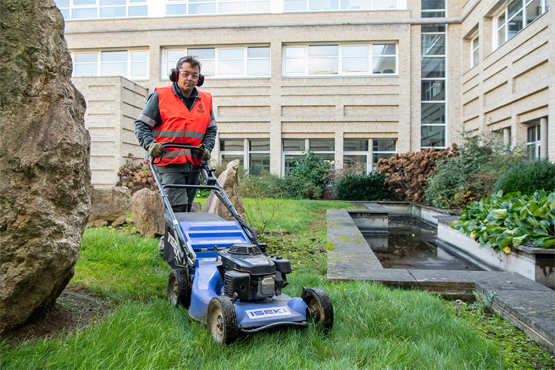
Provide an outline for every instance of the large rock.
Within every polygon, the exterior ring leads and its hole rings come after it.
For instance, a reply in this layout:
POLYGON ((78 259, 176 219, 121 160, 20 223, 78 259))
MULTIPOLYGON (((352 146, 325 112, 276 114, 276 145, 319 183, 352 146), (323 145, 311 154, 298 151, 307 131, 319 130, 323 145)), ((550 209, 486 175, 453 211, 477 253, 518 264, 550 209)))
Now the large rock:
POLYGON ((149 237, 159 236, 164 234, 165 223, 163 215, 164 215, 164 207, 160 194, 149 189, 145 188, 135 192, 132 198, 132 207, 133 221, 141 235, 149 237))
POLYGON ((131 203, 129 200, 132 192, 126 187, 114 187, 116 186, 108 188, 93 188, 91 192, 91 214, 87 225, 88 227, 95 226, 105 226, 109 224, 116 226, 124 224, 126 222, 127 214, 131 209, 131 203))
POLYGON ((24 323, 35 310, 53 304, 74 274, 73 267, 79 255, 81 239, 90 211, 90 172, 89 165, 90 137, 84 125, 85 100, 71 82, 72 63, 64 37, 64 20, 52 0, 2 0, 0 4, 1 23, 0 42, 1 119, 0 136, 0 332, 6 332, 24 323))
MULTIPOLYGON (((233 206, 242 219, 245 220, 245 211, 240 193, 240 178, 241 174, 239 168, 240 164, 240 160, 234 160, 227 165, 226 170, 222 172, 218 178, 218 181, 222 186, 233 206)), ((215 195, 214 193, 211 193, 205 203, 203 212, 215 213, 226 220, 236 220, 233 216, 215 195)))

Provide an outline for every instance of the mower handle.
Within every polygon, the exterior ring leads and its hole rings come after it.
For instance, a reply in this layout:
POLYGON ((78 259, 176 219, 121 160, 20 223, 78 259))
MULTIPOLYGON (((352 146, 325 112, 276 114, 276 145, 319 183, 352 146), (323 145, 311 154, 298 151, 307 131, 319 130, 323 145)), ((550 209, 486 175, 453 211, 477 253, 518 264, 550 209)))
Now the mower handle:
MULTIPOLYGON (((202 146, 194 146, 189 144, 179 143, 167 142, 163 142, 165 143, 161 143, 164 148, 177 149, 186 149, 191 150, 192 154, 196 150, 200 151, 202 153, 204 149, 203 148, 202 146)), ((161 162, 162 156, 159 156, 161 157, 151 159, 153 164, 158 164, 161 162)))

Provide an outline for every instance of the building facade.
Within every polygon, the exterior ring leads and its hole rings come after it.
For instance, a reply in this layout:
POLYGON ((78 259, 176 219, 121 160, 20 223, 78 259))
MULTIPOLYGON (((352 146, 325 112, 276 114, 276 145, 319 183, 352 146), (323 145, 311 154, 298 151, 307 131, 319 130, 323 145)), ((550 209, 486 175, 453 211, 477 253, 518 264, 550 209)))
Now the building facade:
MULTIPOLYGON (((340 168, 346 163, 359 163, 369 171, 377 166, 378 159, 402 152, 415 151, 430 147, 442 149, 456 142, 460 130, 500 133, 507 143, 526 147, 530 158, 555 158, 555 125, 549 124, 555 117, 555 77, 553 65, 555 49, 550 42, 555 36, 548 0, 471 0, 465 2, 457 0, 173 0, 56 0, 66 20, 65 36, 74 62, 74 80, 78 88, 112 76, 123 76, 134 90, 146 96, 156 88, 169 85, 167 74, 181 56, 194 55, 199 57, 206 80, 202 90, 212 93, 219 134, 213 157, 223 160, 240 159, 253 175, 267 169, 276 174, 285 174, 303 150, 309 149, 340 168)), ((90 131, 95 154, 95 131, 90 131)), ((88 89, 83 90, 90 107, 88 89)), ((86 124, 92 122, 87 111, 86 124)))

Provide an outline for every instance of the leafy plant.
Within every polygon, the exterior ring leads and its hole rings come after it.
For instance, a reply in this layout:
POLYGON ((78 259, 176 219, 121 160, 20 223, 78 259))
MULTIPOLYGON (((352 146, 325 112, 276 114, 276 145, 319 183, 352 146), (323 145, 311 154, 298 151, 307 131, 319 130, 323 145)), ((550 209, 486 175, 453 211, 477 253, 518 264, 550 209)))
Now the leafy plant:
POLYGON ((543 189, 548 192, 555 191, 555 163, 551 163, 547 160, 535 161, 522 163, 512 168, 499 177, 493 188, 493 192, 497 192, 501 190, 505 193, 520 191, 522 194, 531 195, 536 191, 543 189))
POLYGON ((518 148, 513 150, 503 143, 497 136, 482 134, 471 136, 463 130, 460 134, 460 143, 457 147, 457 156, 443 158, 438 160, 435 167, 435 172, 427 181, 424 198, 436 207, 447 208, 460 208, 474 201, 490 194, 494 183, 502 173, 523 160, 525 154, 518 148))
POLYGON ((535 193, 532 197, 522 196, 519 192, 503 195, 502 191, 466 206, 460 216, 458 220, 451 222, 451 227, 460 231, 480 242, 480 248, 493 248, 497 253, 501 250, 509 254, 512 246, 526 245, 534 247, 549 248, 555 247, 555 192, 548 194, 543 190, 535 193))
POLYGON ((294 161, 294 166, 290 171, 289 176, 302 179, 309 180, 318 191, 313 193, 309 198, 316 199, 320 197, 326 185, 331 165, 313 152, 305 150, 300 161, 296 159, 294 161))
POLYGON ((387 159, 381 158, 379 161, 378 173, 386 175, 385 184, 389 186, 389 190, 394 191, 402 198, 407 198, 411 201, 416 202, 422 202, 425 188, 427 184, 426 180, 434 174, 437 161, 443 158, 457 156, 457 147, 455 143, 452 148, 448 148, 442 151, 437 151, 431 148, 417 152, 410 152, 396 155, 387 159))
POLYGON ((368 174, 362 174, 350 173, 340 178, 335 187, 336 194, 340 199, 345 200, 374 201, 372 200, 395 200, 399 199, 397 194, 389 190, 385 183, 385 175, 372 172, 368 174))

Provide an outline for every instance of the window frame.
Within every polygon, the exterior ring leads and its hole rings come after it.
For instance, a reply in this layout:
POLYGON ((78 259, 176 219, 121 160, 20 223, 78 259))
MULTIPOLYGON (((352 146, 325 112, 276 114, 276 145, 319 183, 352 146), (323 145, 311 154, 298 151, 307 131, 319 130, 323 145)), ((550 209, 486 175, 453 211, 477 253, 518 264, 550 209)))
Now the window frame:
POLYGON ((478 65, 480 60, 479 52, 480 48, 480 42, 479 35, 478 33, 475 37, 470 40, 470 46, 471 64, 470 68, 472 68, 478 65), (474 52, 478 51, 478 56, 476 61, 475 57, 474 52), (475 47, 474 44, 477 40, 479 45, 475 47))
MULTIPOLYGON (((202 46, 186 47, 168 47, 163 49, 161 61, 161 73, 160 80, 168 80, 169 70, 168 65, 169 61, 167 56, 169 51, 181 50, 183 52, 183 56, 187 55, 188 49, 214 49, 214 75, 205 75, 205 79, 267 79, 271 78, 271 46, 266 44, 267 45, 242 45, 238 46, 234 45, 226 46, 218 46, 206 47, 202 46), (219 51, 222 49, 243 49, 243 67, 244 73, 241 75, 219 75, 219 60, 220 62, 219 51), (264 76, 248 76, 248 60, 268 60, 270 63, 269 74, 264 76), (270 56, 266 58, 254 57, 248 58, 248 48, 262 48, 260 47, 269 48, 270 56)), ((202 64, 203 59, 199 58, 202 64)), ((201 73, 203 72, 201 68, 201 73)))
POLYGON ((527 150, 527 161, 534 161, 541 160, 541 122, 534 122, 536 123, 529 124, 527 128, 527 140, 526 144, 527 150), (533 141, 529 141, 529 133, 531 129, 534 130, 535 140, 533 141), (534 157, 530 159, 529 153, 530 155, 530 147, 533 147, 533 151, 534 157))
POLYGON ((528 7, 534 0, 513 0, 504 5, 496 14, 494 18, 493 37, 494 51, 505 44, 511 39, 518 34, 544 14, 546 13, 546 0, 540 0, 541 10, 541 14, 539 15, 533 20, 528 23, 527 17, 528 7), (522 29, 517 32, 511 37, 509 39, 509 22, 518 16, 520 12, 522 16, 522 29), (522 7, 509 18, 509 6, 515 2, 521 1, 522 7), (504 42, 499 45, 499 31, 505 26, 504 35, 504 42), (504 15, 505 21, 500 26, 500 19, 504 15))
POLYGON ((57 5, 66 21, 77 21, 95 19, 101 20, 108 19, 138 18, 148 18, 149 14, 149 0, 125 0, 125 4, 117 5, 101 5, 101 0, 92 0, 95 4, 74 5, 74 0, 69 0, 69 6, 59 6, 57 5), (125 16, 121 16, 101 17, 101 9, 116 8, 121 8, 125 7, 125 16), (85 17, 73 18, 73 10, 79 10, 82 9, 96 9, 96 17, 85 17), (146 14, 137 16, 129 16, 129 8, 134 8, 137 7, 146 7, 146 14))
POLYGON ((271 8, 271 0, 207 0, 204 2, 192 2, 188 0, 164 0, 163 5, 164 9, 163 10, 164 17, 196 16, 223 15, 259 14, 268 14, 272 13, 271 8), (246 2, 246 12, 220 12, 220 4, 232 3, 233 2, 246 2), (215 12, 195 13, 190 14, 190 5, 202 5, 205 4, 215 4, 215 12), (185 13, 177 14, 168 14, 168 5, 185 5, 186 11, 185 13), (252 3, 268 3, 268 11, 261 12, 257 11, 250 11, 252 3))
POLYGON ((396 41, 386 42, 358 43, 334 43, 286 44, 282 45, 282 78, 318 78, 341 77, 399 77, 399 43, 397 39, 396 41), (310 74, 309 65, 310 60, 309 51, 310 46, 338 46, 338 53, 337 57, 338 61, 337 74, 310 74), (343 72, 343 59, 355 57, 353 56, 343 56, 343 48, 346 46, 368 46, 368 72, 343 72), (291 58, 286 57, 286 48, 304 48, 304 73, 286 73, 286 60, 291 58), (395 73, 373 73, 373 58, 380 57, 395 57, 395 73), (395 45, 395 54, 374 55, 372 49, 372 45, 395 45))
POLYGON ((345 0, 337 0, 338 4, 338 8, 322 9, 310 9, 310 2, 315 0, 305 0, 306 4, 305 5, 305 9, 301 10, 285 10, 285 0, 282 2, 283 6, 283 13, 287 13, 310 12, 331 12, 338 11, 342 12, 349 11, 370 11, 374 10, 378 11, 391 10, 396 10, 401 9, 400 6, 401 1, 397 0, 392 0, 396 3, 393 7, 383 8, 378 8, 374 7, 374 0, 370 0, 370 7, 366 8, 352 9, 342 9, 342 2, 345 0))
POLYGON ((113 77, 120 76, 129 80, 134 81, 146 81, 150 79, 149 74, 149 65, 150 61, 149 56, 149 49, 127 49, 125 50, 108 50, 78 51, 72 51, 71 53, 73 69, 72 72, 72 78, 75 77, 77 78, 82 77, 113 77), (127 52, 127 76, 115 75, 102 75, 102 64, 108 62, 102 62, 102 53, 109 52, 117 52, 119 51, 123 51, 127 52), (146 63, 146 75, 138 77, 134 77, 131 75, 132 69, 132 64, 138 62, 132 60, 132 52, 146 52, 146 60, 143 62, 146 63), (96 64, 96 68, 97 74, 94 76, 75 76, 76 64, 96 64), (77 54, 96 54, 97 58, 96 62, 80 63, 75 62, 77 54))
MULTIPOLYGON (((374 147, 374 143, 378 141, 394 141, 395 146, 395 150, 393 151, 383 151, 377 150, 377 151, 372 148, 372 156, 371 163, 372 171, 377 170, 378 168, 378 162, 375 162, 374 161, 374 156, 377 154, 396 154, 398 149, 398 140, 396 137, 395 139, 389 138, 377 138, 372 140, 372 144, 374 147), (376 163, 376 167, 374 167, 374 163, 376 163)), ((380 157, 378 160, 379 161, 380 157)))
POLYGON ((421 32, 421 49, 422 47, 423 35, 444 35, 445 39, 445 53, 441 55, 437 54, 433 55, 427 54, 421 54, 421 62, 423 58, 443 60, 445 69, 443 77, 422 77, 422 62, 421 65, 421 88, 424 81, 442 81, 444 84, 444 100, 423 100, 421 94, 421 109, 420 132, 421 136, 420 139, 421 149, 433 148, 436 149, 444 149, 447 147, 448 137, 448 108, 447 100, 449 89, 448 80, 447 76, 448 70, 448 46, 447 31, 448 27, 445 27, 444 31, 439 31, 421 32), (443 127, 444 129, 444 145, 435 147, 433 146, 422 146, 422 131, 424 127, 430 127, 428 126, 443 127), (422 113, 426 105, 430 105, 433 104, 443 104, 445 114, 443 123, 422 123, 422 113))

